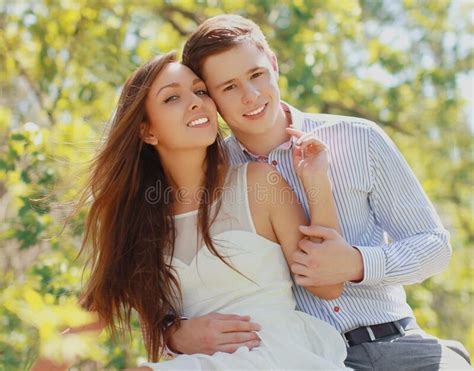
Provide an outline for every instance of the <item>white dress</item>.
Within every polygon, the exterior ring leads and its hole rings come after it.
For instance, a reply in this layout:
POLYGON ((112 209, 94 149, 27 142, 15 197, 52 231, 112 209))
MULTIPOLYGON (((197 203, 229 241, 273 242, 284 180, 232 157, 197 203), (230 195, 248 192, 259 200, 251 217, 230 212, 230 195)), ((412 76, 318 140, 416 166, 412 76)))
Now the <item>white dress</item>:
POLYGON ((180 355, 169 361, 142 364, 156 370, 320 370, 345 369, 346 346, 339 332, 327 323, 295 309, 296 304, 291 288, 293 284, 281 246, 257 234, 250 213, 247 192, 247 164, 229 168, 226 179, 221 208, 211 228, 211 233, 216 249, 238 272, 231 269, 205 247, 196 231, 197 212, 190 212, 175 216, 177 236, 172 264, 178 274, 182 295, 184 316, 193 317, 215 312, 229 314, 251 315, 251 322, 259 323, 263 328, 257 333, 261 340, 260 346, 251 350, 244 346, 231 354, 218 352, 211 356, 202 354, 180 355))

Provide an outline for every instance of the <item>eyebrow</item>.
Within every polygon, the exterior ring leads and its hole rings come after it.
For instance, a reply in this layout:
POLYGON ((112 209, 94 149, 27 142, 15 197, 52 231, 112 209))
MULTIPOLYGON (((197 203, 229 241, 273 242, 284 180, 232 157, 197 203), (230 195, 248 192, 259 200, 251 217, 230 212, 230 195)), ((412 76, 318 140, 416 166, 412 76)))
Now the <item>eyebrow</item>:
MULTIPOLYGON (((217 85, 216 88, 220 88, 230 83, 235 81, 237 79, 233 78, 217 85)), ((252 73, 264 67, 254 67, 250 69, 246 72, 247 75, 252 73)))
MULTIPOLYGON (((173 82, 175 83, 171 83, 162 87, 157 91, 156 96, 158 96, 162 90, 166 89, 167 88, 172 88, 179 87, 180 85, 179 83, 173 82)), ((197 78, 193 80, 192 84, 193 86, 197 84, 202 82, 203 84, 203 80, 197 78)))

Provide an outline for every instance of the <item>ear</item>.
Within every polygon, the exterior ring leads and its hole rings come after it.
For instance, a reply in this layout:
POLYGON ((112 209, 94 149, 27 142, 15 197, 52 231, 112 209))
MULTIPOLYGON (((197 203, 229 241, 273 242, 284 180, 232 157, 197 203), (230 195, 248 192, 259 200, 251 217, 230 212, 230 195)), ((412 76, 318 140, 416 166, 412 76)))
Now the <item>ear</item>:
POLYGON ((279 70, 277 58, 274 52, 272 50, 269 55, 270 60, 274 71, 275 71, 278 76, 279 74, 279 70))
POLYGON ((151 145, 155 145, 158 144, 158 139, 154 136, 155 135, 148 130, 148 125, 145 123, 141 123, 140 126, 140 136, 142 140, 146 143, 151 145))

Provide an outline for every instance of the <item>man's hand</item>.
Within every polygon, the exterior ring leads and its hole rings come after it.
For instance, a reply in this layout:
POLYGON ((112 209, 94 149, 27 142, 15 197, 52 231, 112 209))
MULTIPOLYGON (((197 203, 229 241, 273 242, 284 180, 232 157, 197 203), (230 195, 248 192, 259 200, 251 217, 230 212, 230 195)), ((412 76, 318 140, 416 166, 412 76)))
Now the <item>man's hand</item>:
POLYGON ((292 272, 295 276, 295 282, 299 285, 304 287, 313 286, 324 286, 331 285, 348 281, 361 281, 363 278, 363 261, 359 250, 348 244, 335 230, 319 226, 300 226, 300 231, 310 238, 318 238, 323 240, 319 243, 306 238, 302 239, 298 245, 299 249, 294 252, 293 257, 294 262, 290 267, 292 272))
POLYGON ((193 354, 198 353, 211 355, 218 351, 223 352, 232 353, 242 346, 246 346, 251 349, 260 345, 260 340, 255 332, 260 330, 261 326, 255 323, 250 322, 250 316, 244 316, 212 313, 210 314, 181 321, 181 327, 171 335, 167 345, 173 351, 185 354, 193 354))
POLYGON ((329 166, 329 151, 325 143, 319 140, 313 132, 305 133, 301 131, 290 127, 286 129, 287 133, 295 137, 296 139, 293 150, 293 161, 296 173, 303 181, 308 177, 313 177, 317 173, 327 173, 329 166))

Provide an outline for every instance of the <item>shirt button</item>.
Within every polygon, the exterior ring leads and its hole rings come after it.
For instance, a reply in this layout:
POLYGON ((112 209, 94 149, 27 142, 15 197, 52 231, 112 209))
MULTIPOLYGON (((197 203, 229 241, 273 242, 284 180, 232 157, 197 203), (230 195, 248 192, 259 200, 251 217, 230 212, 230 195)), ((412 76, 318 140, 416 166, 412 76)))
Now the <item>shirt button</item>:
POLYGON ((340 311, 340 307, 338 306, 336 306, 333 308, 334 312, 338 313, 340 311))
POLYGON ((276 166, 278 164, 277 160, 272 160, 272 162, 271 162, 273 166, 276 166))

